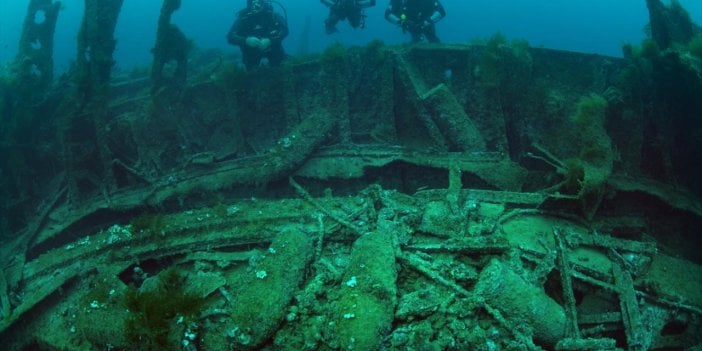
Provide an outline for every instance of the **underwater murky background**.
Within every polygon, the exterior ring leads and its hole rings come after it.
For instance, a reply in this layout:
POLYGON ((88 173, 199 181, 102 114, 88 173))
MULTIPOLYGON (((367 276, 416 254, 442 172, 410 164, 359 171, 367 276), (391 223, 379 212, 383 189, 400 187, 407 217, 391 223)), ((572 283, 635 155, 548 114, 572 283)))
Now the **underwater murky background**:
MULTIPOLYGON (((498 31, 510 38, 526 39, 531 45, 616 56, 621 56, 621 44, 626 43, 638 43, 645 37, 644 28, 649 19, 645 3, 641 0, 443 0, 448 15, 437 27, 441 39, 445 42, 465 43, 474 38, 486 38, 498 31)), ((291 35, 283 42, 290 55, 321 51, 332 43, 340 42, 346 45, 364 45, 376 37, 391 45, 405 42, 409 39, 382 17, 388 0, 380 0, 375 7, 367 10, 366 30, 352 30, 345 21, 339 25, 340 34, 328 35, 324 34, 323 21, 329 10, 317 0, 279 0, 287 10, 291 35)), ((115 33, 118 42, 115 57, 119 68, 125 69, 135 65, 150 64, 152 56, 150 50, 154 45, 158 14, 162 1, 148 0, 125 0, 115 33)), ((224 37, 234 18, 235 13, 245 5, 245 0, 184 0, 180 11, 175 12, 173 20, 196 45, 202 48, 219 48, 238 53, 238 49, 227 44, 224 37)), ((56 31, 55 66, 58 72, 65 71, 74 59, 76 48, 76 38, 83 10, 83 0, 64 0, 56 31)), ((14 58, 28 1, 2 0, 0 6, 0 64, 14 58)), ((679 0, 697 24, 702 22, 702 0, 679 0)))

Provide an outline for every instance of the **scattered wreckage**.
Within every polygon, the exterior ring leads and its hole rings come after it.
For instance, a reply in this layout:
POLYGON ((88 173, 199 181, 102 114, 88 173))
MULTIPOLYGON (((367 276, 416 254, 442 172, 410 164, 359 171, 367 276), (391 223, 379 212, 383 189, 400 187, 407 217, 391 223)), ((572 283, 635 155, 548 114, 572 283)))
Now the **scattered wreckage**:
MULTIPOLYGON (((26 22, 11 123, 31 115, 30 124, 9 123, 0 131, 7 140, 30 140, 9 176, 0 177, 0 192, 14 196, 3 205, 0 288, 0 339, 7 350, 135 350, 326 349, 687 350, 701 347, 702 269, 699 253, 702 206, 693 188, 696 171, 684 162, 686 153, 667 137, 687 137, 675 119, 658 118, 681 104, 629 85, 655 81, 644 70, 673 62, 684 77, 699 77, 674 48, 653 57, 637 56, 621 59, 535 48, 497 36, 480 45, 436 45, 389 48, 375 41, 364 48, 331 47, 322 55, 293 59, 280 68, 246 73, 220 55, 191 52, 184 35, 170 20, 178 1, 164 0, 150 80, 138 72, 115 78, 103 73, 112 69, 112 34, 122 2, 87 2, 83 28, 101 28, 92 36, 79 36, 79 58, 73 77, 51 85, 50 45, 30 51, 34 38, 50 44, 58 10, 53 0, 31 0, 28 18, 43 10, 49 19, 43 23, 26 22), (46 74, 33 77, 32 64, 46 74)), ((660 34, 673 16, 658 16, 653 30, 660 34)))

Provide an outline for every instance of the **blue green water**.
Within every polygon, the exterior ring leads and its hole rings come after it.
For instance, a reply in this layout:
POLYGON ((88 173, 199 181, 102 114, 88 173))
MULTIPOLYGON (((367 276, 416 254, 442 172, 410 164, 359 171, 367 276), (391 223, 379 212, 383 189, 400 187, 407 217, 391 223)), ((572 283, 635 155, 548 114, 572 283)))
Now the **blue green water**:
MULTIPOLYGON (((616 56, 621 54, 620 46, 624 43, 637 43, 644 38, 643 28, 649 20, 644 0, 442 0, 449 15, 437 26, 440 38, 445 42, 465 43, 472 39, 488 37, 498 31, 510 38, 527 39, 531 45, 616 56)), ((291 34, 285 42, 287 53, 297 54, 303 51, 316 52, 337 41, 347 45, 362 45, 373 39, 380 39, 389 44, 403 43, 409 39, 399 29, 384 21, 383 14, 389 0, 379 0, 375 7, 366 11, 368 17, 365 30, 353 30, 345 23, 339 23, 339 34, 325 35, 323 22, 328 10, 317 0, 279 0, 287 9, 291 34), (309 27, 309 35, 304 35, 306 23, 309 27)), ((116 31, 118 42, 115 57, 118 67, 123 68, 150 62, 150 49, 154 43, 157 20, 162 0, 125 0, 116 31)), ((237 49, 227 45, 224 37, 232 22, 236 11, 244 6, 246 0, 183 0, 183 7, 175 14, 174 21, 201 48, 219 48, 235 53, 237 49)), ((56 39, 55 57, 57 71, 65 70, 73 59, 76 49, 75 40, 83 10, 83 0, 65 0, 59 17, 56 39)), ((6 62, 14 57, 28 0, 1 0, 0 5, 0 62, 6 62)), ((702 0, 680 0, 681 4, 688 9, 695 22, 702 23, 702 0)))

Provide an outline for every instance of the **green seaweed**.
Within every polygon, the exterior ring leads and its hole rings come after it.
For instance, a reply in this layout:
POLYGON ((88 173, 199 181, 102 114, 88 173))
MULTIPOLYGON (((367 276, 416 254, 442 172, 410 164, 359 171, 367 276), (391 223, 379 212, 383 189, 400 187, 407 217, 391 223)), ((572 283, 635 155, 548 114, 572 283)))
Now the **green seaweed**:
POLYGON ((693 36, 695 32, 695 26, 689 13, 680 3, 678 0, 672 0, 669 6, 669 17, 673 24, 671 32, 674 34, 674 39, 676 39, 683 43, 689 41, 693 36))
POLYGON ((323 71, 331 74, 345 70, 346 66, 347 57, 348 51, 346 47, 340 43, 336 43, 326 48, 321 56, 320 61, 323 71))
POLYGON ((124 296, 123 303, 130 313, 125 322, 125 334, 132 350, 168 350, 177 349, 179 345, 179 340, 173 338, 174 332, 174 326, 182 326, 197 318, 205 302, 204 298, 194 295, 185 292, 185 277, 177 268, 170 268, 160 273, 154 289, 142 291, 130 286, 124 296), (184 320, 183 324, 177 321, 181 316, 184 320))
POLYGON ((375 39, 367 44, 364 49, 365 61, 369 63, 373 67, 381 68, 384 65, 388 58, 388 53, 385 49, 385 45, 383 41, 378 39, 375 39))
POLYGON ((565 169, 563 176, 564 176, 563 185, 561 191, 567 194, 576 194, 580 192, 585 176, 585 169, 582 160, 575 158, 564 160, 565 169))
POLYGON ((501 67, 501 62, 505 53, 504 49, 507 45, 507 40, 505 36, 500 33, 496 33, 485 42, 485 50, 481 56, 480 60, 480 64, 477 68, 479 69, 479 76, 481 85, 485 88, 496 88, 500 85, 501 77, 500 71, 501 67))
POLYGON ((650 20, 650 35, 663 50, 671 48, 675 49, 688 43, 695 34, 696 28, 689 14, 677 0, 672 0, 669 6, 664 5, 661 0, 647 0, 647 6, 649 10, 650 20))
POLYGON ((531 75, 533 64, 533 60, 529 51, 529 45, 527 41, 516 39, 510 43, 505 36, 500 33, 496 33, 485 42, 485 48, 480 58, 480 62, 476 69, 480 84, 485 89, 494 93, 498 93, 502 96, 504 101, 511 101, 527 91, 526 86, 531 80, 531 75))
POLYGON ((208 74, 209 77, 213 77, 214 84, 220 89, 228 93, 230 92, 235 94, 246 87, 247 83, 247 73, 243 66, 236 64, 230 63, 223 65, 214 72, 208 74))
POLYGON ((114 293, 114 288, 107 279, 103 278, 99 278, 94 281, 90 283, 90 289, 81 297, 80 302, 81 307, 89 306, 94 303, 103 304, 109 301, 111 296, 111 292, 114 293))
POLYGON ((222 203, 223 202, 219 202, 211 208, 211 212, 216 216, 223 219, 228 217, 228 211, 227 206, 222 203))
POLYGON ((611 173, 614 156, 611 140, 605 128, 605 122, 608 103, 606 99, 596 93, 580 97, 577 104, 575 113, 570 117, 575 133, 573 141, 578 148, 578 159, 566 161, 566 166, 563 190, 574 193, 579 198, 585 218, 592 219, 598 208, 604 193, 604 184, 611 173))
POLYGON ((166 225, 165 220, 163 215, 159 214, 142 214, 132 219, 130 223, 132 233, 136 234, 159 235, 163 235, 166 225))
POLYGON ((605 114, 608 105, 607 101, 602 96, 595 94, 582 97, 578 102, 576 112, 571 119, 579 133, 581 145, 580 146, 580 158, 594 164, 601 164, 603 154, 607 154, 611 146, 608 138, 604 130, 605 114))
POLYGON ((622 52, 624 57, 630 60, 637 62, 643 59, 653 59, 659 56, 661 51, 659 44, 655 40, 651 39, 644 39, 639 46, 627 43, 622 46, 622 52))
POLYGON ((604 127, 608 103, 606 99, 597 94, 589 94, 591 95, 581 97, 578 102, 576 113, 570 117, 578 132, 579 152, 578 158, 596 167, 610 168, 613 156, 611 141, 604 127))
POLYGON ((660 48, 657 42, 651 39, 646 39, 642 41, 641 46, 638 53, 638 56, 645 58, 651 59, 657 57, 660 53, 660 48))

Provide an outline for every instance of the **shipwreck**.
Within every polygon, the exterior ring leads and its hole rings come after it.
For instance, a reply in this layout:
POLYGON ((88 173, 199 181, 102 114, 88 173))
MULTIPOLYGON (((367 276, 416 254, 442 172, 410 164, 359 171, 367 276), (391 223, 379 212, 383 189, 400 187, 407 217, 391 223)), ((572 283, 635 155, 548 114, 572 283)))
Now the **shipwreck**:
POLYGON ((229 54, 195 49, 170 17, 180 6, 179 0, 164 0, 150 69, 113 74, 114 29, 123 1, 86 0, 75 64, 69 72, 55 78, 52 65, 53 35, 60 4, 51 0, 30 0, 17 58, 0 80, 0 341, 6 350, 535 350, 689 350, 702 348, 702 181, 702 71, 702 32, 679 5, 648 0, 652 36, 641 44, 625 46, 623 59, 540 48, 498 36, 468 45, 452 44, 389 46, 377 41, 361 47, 332 46, 321 54, 292 57, 282 66, 247 73, 229 54))

